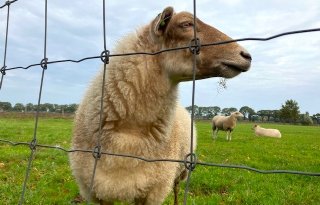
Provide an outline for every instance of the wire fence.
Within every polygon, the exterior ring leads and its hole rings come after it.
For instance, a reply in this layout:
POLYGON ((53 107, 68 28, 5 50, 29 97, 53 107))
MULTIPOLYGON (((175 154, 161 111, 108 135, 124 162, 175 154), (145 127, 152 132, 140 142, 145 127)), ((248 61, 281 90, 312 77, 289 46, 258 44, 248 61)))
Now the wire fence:
MULTIPOLYGON (((6 61, 8 41, 10 9, 10 6, 19 0, 13 0, 11 1, 6 1, 0 8, 1 9, 7 8, 6 28, 4 52, 3 65, 0 70, 1 73, 0 92, 5 78, 6 72, 17 69, 27 69, 38 66, 42 67, 42 74, 39 88, 37 108, 35 115, 35 122, 34 126, 33 137, 30 142, 16 142, 0 138, 0 142, 6 144, 13 146, 28 146, 30 149, 30 154, 20 197, 19 204, 23 204, 27 185, 31 171, 32 163, 34 159, 36 149, 39 148, 56 149, 68 153, 75 152, 92 153, 95 160, 91 181, 90 190, 92 191, 93 184, 96 172, 96 168, 100 158, 103 155, 136 159, 151 163, 155 162, 182 163, 188 171, 185 189, 184 198, 184 204, 186 204, 192 172, 198 165, 207 166, 229 168, 245 170, 263 174, 289 174, 309 176, 320 176, 320 173, 312 172, 307 172, 291 170, 263 170, 241 165, 221 164, 199 161, 193 149, 193 134, 190 135, 191 140, 190 153, 186 155, 184 159, 154 159, 138 156, 130 155, 119 153, 102 152, 101 142, 102 128, 102 111, 104 94, 105 74, 110 58, 120 56, 145 55, 157 55, 164 52, 173 52, 178 50, 189 49, 193 56, 193 64, 192 105, 191 119, 194 119, 195 80, 196 56, 200 53, 201 47, 214 46, 236 42, 245 41, 266 41, 285 36, 303 33, 319 32, 320 28, 301 30, 286 32, 263 38, 243 38, 232 40, 205 44, 201 44, 194 29, 194 40, 188 45, 181 47, 160 50, 156 52, 146 52, 144 51, 132 53, 113 54, 107 49, 106 42, 106 5, 105 0, 103 0, 102 12, 103 14, 102 24, 103 30, 103 50, 100 55, 82 58, 78 60, 70 59, 51 61, 49 61, 46 54, 47 48, 47 11, 48 7, 47 0, 45 0, 45 6, 44 10, 45 14, 44 25, 44 36, 43 59, 38 63, 31 64, 26 66, 10 67, 6 67, 6 61), (39 108, 41 101, 45 72, 50 64, 63 63, 69 62, 78 63, 93 59, 101 59, 104 65, 101 89, 99 132, 96 142, 96 146, 92 150, 76 149, 68 149, 58 146, 45 145, 37 143, 37 135, 39 116, 39 108)), ((196 0, 193 0, 194 27, 196 27, 196 0)), ((191 120, 191 133, 193 133, 193 120, 191 120)))

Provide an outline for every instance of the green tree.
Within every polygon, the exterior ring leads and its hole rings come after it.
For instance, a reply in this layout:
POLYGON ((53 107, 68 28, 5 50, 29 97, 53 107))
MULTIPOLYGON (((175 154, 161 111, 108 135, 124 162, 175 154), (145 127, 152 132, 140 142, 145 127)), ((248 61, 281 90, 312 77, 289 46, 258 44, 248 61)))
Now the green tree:
POLYGON ((287 100, 284 105, 282 105, 281 109, 278 111, 280 111, 279 114, 281 120, 286 122, 295 123, 299 118, 300 111, 299 108, 298 104, 295 100, 289 99, 291 100, 287 100))
POLYGON ((242 107, 241 107, 239 111, 244 115, 244 120, 248 119, 251 120, 251 116, 256 113, 255 112, 252 108, 251 108, 248 106, 244 106, 242 107))
POLYGON ((27 103, 25 107, 26 111, 26 112, 30 112, 34 111, 34 105, 31 103, 27 103))
POLYGON ((217 106, 216 106, 212 107, 212 108, 214 116, 219 114, 221 112, 221 108, 217 106))
MULTIPOLYGON (((196 105, 195 104, 193 108, 194 112, 194 115, 197 116, 199 112, 199 107, 196 105)), ((192 106, 187 106, 189 107, 186 107, 187 110, 191 115, 192 111, 192 106)))
POLYGON ((75 113, 76 110, 78 106, 77 104, 70 104, 66 106, 65 111, 67 113, 75 113))
POLYGON ((223 108, 221 111, 222 114, 224 115, 228 115, 229 111, 229 108, 223 108))
POLYGON ((226 116, 231 114, 233 112, 237 111, 237 108, 232 107, 230 108, 223 108, 221 112, 222 112, 222 114, 226 115, 226 116))
POLYGON ((47 112, 54 112, 55 111, 54 106, 53 104, 47 103, 43 103, 45 104, 41 104, 42 111, 47 112))
POLYGON ((239 111, 237 110, 239 109, 232 107, 230 108, 229 109, 229 114, 231 114, 233 112, 239 111))
MULTIPOLYGON (((202 107, 195 105, 194 106, 194 117, 197 119, 210 119, 214 116, 218 114, 220 111, 220 107, 214 106, 213 108, 212 106, 206 107, 202 107)), ((192 109, 192 108, 193 107, 189 106, 185 108, 187 109, 187 110, 191 115, 192 109)))
POLYGON ((320 113, 316 113, 318 114, 314 114, 312 117, 312 118, 314 122, 314 123, 319 124, 320 124, 320 113))
POLYGON ((274 120, 275 110, 260 110, 256 113, 261 117, 261 119, 266 121, 270 121, 272 117, 274 120))
POLYGON ((217 106, 208 106, 210 107, 205 107, 205 118, 207 119, 211 119, 219 113, 221 112, 221 108, 217 106))
POLYGON ((214 115, 214 111, 212 106, 208 106, 210 107, 206 107, 206 119, 212 119, 214 115))
POLYGON ((313 123, 313 121, 308 112, 304 113, 306 114, 300 114, 300 121, 302 125, 312 125, 313 123))
POLYGON ((0 111, 11 111, 12 110, 12 106, 10 102, 0 102, 0 111))
POLYGON ((210 107, 200 107, 201 113, 201 118, 204 119, 208 119, 212 118, 212 113, 210 109, 210 107))
MULTIPOLYGON (((202 108, 196 105, 194 105, 194 117, 198 119, 199 118, 201 117, 202 112, 202 108)), ((192 111, 192 106, 187 106, 189 107, 186 107, 187 110, 191 115, 192 111)))
POLYGON ((37 108, 39 112, 47 112, 47 108, 45 104, 40 104, 38 108, 38 105, 35 105, 35 110, 37 110, 37 108))
POLYGON ((280 111, 278 110, 273 110, 273 117, 275 122, 279 122, 280 120, 280 111))
POLYGON ((25 110, 25 106, 21 103, 16 103, 13 108, 13 111, 19 112, 23 112, 25 110))

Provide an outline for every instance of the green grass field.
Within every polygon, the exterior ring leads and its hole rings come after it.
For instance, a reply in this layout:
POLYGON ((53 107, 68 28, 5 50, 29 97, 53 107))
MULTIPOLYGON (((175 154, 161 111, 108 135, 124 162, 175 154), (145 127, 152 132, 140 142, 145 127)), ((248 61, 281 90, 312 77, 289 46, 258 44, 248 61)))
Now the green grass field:
MULTIPOLYGON (((320 126, 303 126, 272 124, 264 124, 263 127, 271 127, 281 129, 283 139, 259 138, 254 136, 249 123, 239 123, 233 135, 233 140, 229 143, 225 138, 225 132, 220 132, 217 140, 212 142, 210 122, 197 122, 198 142, 197 154, 199 161, 226 164, 244 165, 265 170, 279 169, 284 170, 294 170, 320 173, 320 126)), ((188 199, 188 204, 221 204, 286 205, 320 205, 320 177, 303 176, 284 174, 260 174, 245 170, 211 167, 198 165, 192 174, 188 199)), ((25 195, 25 204, 72 204, 78 194, 78 190, 69 168, 67 153, 59 150, 38 148, 32 166, 30 177, 25 195)), ((17 204, 21 195, 22 187, 30 151, 29 146, 13 146, 0 142, 0 204, 17 204)), ((69 148, 72 128, 72 119, 52 118, 39 118, 39 127, 37 135, 38 143, 69 148)), ((33 139, 34 118, 5 117, 0 119, 0 139, 29 142, 33 139)), ((165 204, 173 204, 173 196, 170 194, 165 204)), ((180 201, 182 202, 184 192, 180 191, 180 201)))

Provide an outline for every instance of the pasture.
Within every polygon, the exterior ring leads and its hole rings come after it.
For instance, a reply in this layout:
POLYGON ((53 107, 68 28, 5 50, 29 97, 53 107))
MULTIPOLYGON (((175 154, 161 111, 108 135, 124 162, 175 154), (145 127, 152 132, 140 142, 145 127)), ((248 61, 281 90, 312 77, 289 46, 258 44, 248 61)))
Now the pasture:
MULTIPOLYGON (((197 154, 200 161, 224 164, 244 165, 263 170, 294 170, 310 172, 320 172, 320 126, 283 125, 279 124, 263 124, 264 127, 271 127, 279 129, 282 133, 283 138, 279 139, 255 137, 251 128, 253 123, 238 123, 231 142, 225 140, 226 134, 223 130, 219 132, 217 141, 213 141, 211 137, 211 127, 209 122, 201 121, 196 123, 198 134, 198 143, 197 154)), ((284 174, 260 174, 245 170, 211 167, 198 165, 192 174, 188 199, 188 204, 241 204, 280 205, 284 204, 293 205, 316 205, 320 204, 320 177, 305 176, 284 174)), ((52 149, 38 148, 32 166, 30 178, 28 182, 25 198, 27 204, 75 204, 75 199, 78 194, 78 189, 70 171, 67 153, 60 150, 52 149)), ((1 204, 17 204, 19 200, 25 175, 27 163, 30 153, 29 146, 13 146, 0 142, 0 194, 1 204)), ((59 146, 69 149, 73 123, 71 118, 63 118, 41 117, 39 121, 37 137, 39 144, 59 146)), ((29 142, 33 138, 34 122, 33 117, 12 117, 0 117, 0 138, 17 142, 29 142)), ((171 194, 166 201, 166 204, 173 204, 173 197, 171 194)), ((180 193, 180 201, 182 202, 184 192, 182 187, 180 193)))

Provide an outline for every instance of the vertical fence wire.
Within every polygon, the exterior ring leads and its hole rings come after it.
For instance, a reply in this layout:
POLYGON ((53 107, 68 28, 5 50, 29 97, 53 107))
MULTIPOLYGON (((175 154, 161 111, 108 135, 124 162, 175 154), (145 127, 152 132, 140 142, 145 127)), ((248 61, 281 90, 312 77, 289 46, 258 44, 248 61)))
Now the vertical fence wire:
POLYGON ((6 74, 5 70, 6 66, 6 62, 7 48, 8 34, 9 24, 10 8, 10 4, 11 4, 8 0, 6 3, 7 7, 7 11, 6 26, 5 42, 4 51, 3 66, 0 70, 1 74, 0 86, 0 90, 1 90, 4 77, 5 73, 6 74))
POLYGON ((193 0, 193 13, 194 17, 193 22, 193 39, 190 43, 190 50, 192 53, 193 61, 192 70, 193 74, 192 81, 192 89, 191 110, 191 122, 190 149, 190 154, 186 156, 185 160, 187 161, 188 160, 188 156, 190 157, 190 161, 191 163, 189 165, 185 164, 188 171, 186 183, 185 187, 184 200, 184 205, 188 204, 187 203, 188 194, 192 172, 193 171, 195 167, 194 160, 196 159, 193 147, 194 145, 193 141, 194 139, 193 133, 194 131, 194 114, 195 94, 196 66, 196 62, 197 54, 198 56, 200 50, 196 50, 199 49, 199 48, 197 44, 198 43, 197 39, 196 24, 196 0, 193 0), (194 42, 195 46, 195 47, 192 48, 193 44, 191 43, 194 42))
POLYGON ((42 70, 40 86, 38 98, 37 108, 35 116, 35 120, 34 133, 33 138, 29 145, 31 151, 26 172, 24 181, 22 191, 20 198, 19 205, 23 204, 24 200, 27 183, 30 176, 32 164, 33 160, 35 156, 37 143, 37 132, 38 128, 39 114, 41 99, 43 87, 44 75, 45 71, 47 68, 47 62, 48 60, 46 56, 47 44, 47 0, 45 0, 45 22, 44 41, 44 57, 41 62, 41 66, 42 70))
MULTIPOLYGON (((93 188, 96 171, 98 161, 101 157, 101 153, 102 149, 101 144, 101 140, 103 121, 104 116, 103 111, 104 100, 105 88, 105 84, 106 66, 109 62, 109 52, 106 47, 106 14, 105 12, 106 8, 105 4, 105 0, 103 0, 103 13, 102 11, 103 17, 103 37, 104 49, 102 53, 101 54, 101 59, 103 62, 103 72, 101 90, 100 108, 99 119, 99 132, 97 138, 96 146, 93 153, 94 161, 94 166, 91 180, 90 185, 90 195, 92 195, 93 188)), ((91 203, 87 200, 87 204, 91 203)))

